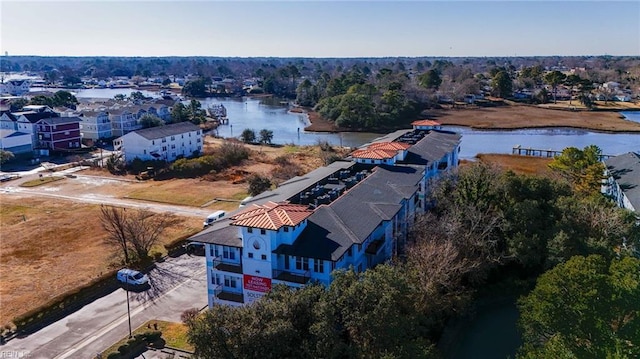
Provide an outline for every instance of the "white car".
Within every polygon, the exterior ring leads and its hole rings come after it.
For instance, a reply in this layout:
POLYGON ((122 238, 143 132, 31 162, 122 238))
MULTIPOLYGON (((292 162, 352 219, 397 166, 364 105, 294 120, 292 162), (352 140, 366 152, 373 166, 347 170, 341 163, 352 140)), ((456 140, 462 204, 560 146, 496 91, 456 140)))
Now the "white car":
POLYGON ((124 284, 141 286, 149 283, 149 279, 147 275, 135 270, 131 269, 122 269, 117 272, 117 280, 124 284))

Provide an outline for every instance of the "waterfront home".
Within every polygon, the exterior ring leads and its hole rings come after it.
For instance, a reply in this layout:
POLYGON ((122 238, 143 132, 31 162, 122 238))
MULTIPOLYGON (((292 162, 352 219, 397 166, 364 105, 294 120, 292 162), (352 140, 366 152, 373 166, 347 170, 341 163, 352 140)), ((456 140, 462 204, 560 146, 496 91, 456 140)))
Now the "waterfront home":
POLYGON ((31 81, 26 79, 15 79, 11 80, 8 80, 0 84, 0 94, 8 94, 14 96, 21 96, 29 92, 29 89, 31 85, 31 81))
POLYGON ((60 116, 56 112, 42 111, 38 112, 34 111, 22 111, 18 112, 11 113, 11 117, 15 120, 13 129, 19 132, 27 133, 31 134, 34 147, 37 147, 38 139, 37 134, 36 123, 41 120, 47 118, 55 118, 60 116))
POLYGON ((602 188, 602 192, 614 200, 619 207, 634 211, 640 214, 640 154, 632 152, 623 154, 603 160, 606 167, 605 173, 606 183, 602 188))
POLYGON ((430 180, 458 166, 458 156, 461 136, 455 133, 435 130, 414 130, 396 131, 360 148, 348 157, 282 183, 276 189, 254 196, 246 206, 190 238, 189 241, 205 244, 206 252, 208 303, 210 307, 218 304, 237 305, 250 304, 264 295, 277 283, 299 288, 312 281, 329 285, 332 279, 330 275, 334 269, 351 269, 360 272, 388 260, 404 246, 409 229, 418 214, 423 213, 427 205, 425 196, 430 180))
POLYGON ((142 126, 139 122, 136 116, 137 112, 136 110, 136 114, 127 108, 122 108, 118 109, 111 109, 108 111, 109 115, 109 119, 111 123, 112 132, 112 136, 122 136, 132 131, 138 130, 142 128, 142 126))
POLYGON ((130 162, 137 158, 144 160, 162 160, 171 162, 181 157, 188 157, 201 153, 203 146, 202 132, 199 127, 189 122, 182 122, 168 125, 137 130, 128 133, 114 140, 114 148, 122 153, 126 162, 130 162))

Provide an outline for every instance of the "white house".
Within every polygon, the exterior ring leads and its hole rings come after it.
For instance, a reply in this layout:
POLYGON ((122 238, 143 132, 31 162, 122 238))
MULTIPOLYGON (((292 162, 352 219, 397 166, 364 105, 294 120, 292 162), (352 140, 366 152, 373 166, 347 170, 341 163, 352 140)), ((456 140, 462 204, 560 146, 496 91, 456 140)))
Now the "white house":
POLYGON ((209 307, 217 304, 238 305, 251 304, 279 283, 298 288, 314 280, 328 286, 332 280, 330 274, 335 269, 352 269, 361 272, 387 260, 405 243, 407 234, 417 215, 425 210, 425 196, 428 179, 457 166, 460 141, 460 135, 442 131, 413 130, 392 133, 360 150, 387 151, 391 161, 383 164, 351 160, 338 161, 299 177, 295 177, 272 190, 253 197, 250 204, 188 239, 205 244, 209 307))
POLYGON ((27 133, 20 132, 10 129, 0 129, 0 149, 11 152, 15 155, 24 154, 31 154, 33 151, 33 145, 32 138, 31 134, 27 133))
POLYGON ((111 123, 113 136, 122 136, 127 133, 133 131, 138 130, 142 128, 136 116, 137 112, 133 113, 130 109, 123 108, 121 109, 117 109, 109 110, 109 119, 111 123))
POLYGON ((143 160, 164 160, 170 162, 180 157, 187 157, 201 152, 203 147, 202 132, 199 127, 189 122, 182 122, 163 126, 148 128, 130 132, 114 140, 114 148, 121 151, 124 156, 126 162, 131 162, 134 158, 139 158, 143 160))
POLYGON ((0 83, 0 95, 5 93, 9 94, 13 96, 21 96, 29 92, 29 87, 30 89, 31 84, 30 80, 24 79, 15 79, 11 80, 8 80, 3 83, 0 83))

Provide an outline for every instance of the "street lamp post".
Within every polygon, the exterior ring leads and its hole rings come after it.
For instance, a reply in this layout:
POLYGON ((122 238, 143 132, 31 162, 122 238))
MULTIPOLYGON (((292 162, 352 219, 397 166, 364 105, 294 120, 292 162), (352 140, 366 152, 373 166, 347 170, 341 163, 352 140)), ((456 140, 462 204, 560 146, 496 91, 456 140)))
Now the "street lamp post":
POLYGON ((132 336, 131 320, 130 311, 129 291, 128 289, 129 285, 128 280, 129 276, 128 273, 125 277, 126 286, 125 291, 126 291, 127 305, 128 322, 129 332, 129 338, 133 337, 132 336))

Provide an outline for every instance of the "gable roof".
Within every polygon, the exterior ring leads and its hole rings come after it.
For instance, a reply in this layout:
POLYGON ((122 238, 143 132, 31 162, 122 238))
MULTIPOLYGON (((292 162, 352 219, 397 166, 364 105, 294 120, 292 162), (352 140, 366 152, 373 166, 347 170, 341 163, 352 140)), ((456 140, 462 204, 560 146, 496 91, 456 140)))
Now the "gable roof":
POLYGON ((51 118, 58 117, 60 116, 56 113, 52 112, 44 112, 26 111, 23 111, 19 112, 14 112, 13 115, 17 117, 24 116, 29 122, 33 123, 37 122, 42 119, 47 118, 51 118))
POLYGON ((30 134, 13 130, 9 129, 0 129, 0 138, 5 138, 23 136, 31 136, 30 134))
POLYGON ((235 215, 229 218, 233 219, 232 225, 272 230, 277 230, 284 226, 295 226, 303 221, 313 213, 306 205, 299 205, 283 203, 268 202, 262 205, 255 204, 235 215))
POLYGON ((38 121, 38 123, 44 123, 54 125, 66 124, 71 123, 78 123, 82 120, 78 117, 54 117, 52 118, 45 118, 38 121))
POLYGON ((375 149, 382 150, 397 151, 401 150, 405 150, 411 147, 409 144, 400 142, 378 142, 370 145, 367 148, 371 150, 375 149))
POLYGON ((608 171, 614 178, 627 198, 634 208, 638 211, 640 210, 640 154, 631 152, 613 157, 612 157, 604 161, 608 171))
POLYGON ((351 153, 351 158, 375 159, 380 160, 394 158, 398 152, 395 150, 373 149, 359 149, 351 153))
POLYGON ((185 133, 200 130, 199 127, 190 122, 182 122, 180 123, 172 124, 138 130, 133 132, 135 133, 145 138, 145 139, 152 140, 185 133))

